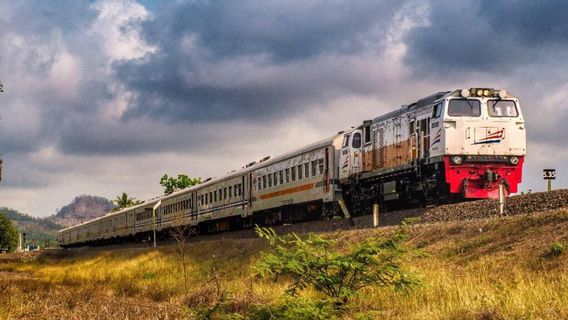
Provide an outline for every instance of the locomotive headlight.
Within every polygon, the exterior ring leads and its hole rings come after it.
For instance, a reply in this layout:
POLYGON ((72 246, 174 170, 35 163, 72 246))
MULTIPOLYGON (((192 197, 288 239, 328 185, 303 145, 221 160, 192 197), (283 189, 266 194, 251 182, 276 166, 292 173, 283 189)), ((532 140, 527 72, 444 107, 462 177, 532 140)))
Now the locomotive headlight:
POLYGON ((460 156, 453 156, 451 159, 452 163, 459 165, 460 164, 463 162, 463 158, 460 156))
POLYGON ((490 91, 487 89, 486 88, 483 92, 484 96, 489 96, 490 95, 490 91))
POLYGON ((461 90, 461 96, 465 98, 469 97, 470 95, 470 90, 466 89, 462 89, 464 90, 461 90))
POLYGON ((519 160, 519 158, 515 156, 513 156, 508 159, 510 164, 514 165, 518 164, 519 160))
POLYGON ((478 89, 476 93, 478 97, 479 96, 482 96, 484 91, 482 89, 478 89))

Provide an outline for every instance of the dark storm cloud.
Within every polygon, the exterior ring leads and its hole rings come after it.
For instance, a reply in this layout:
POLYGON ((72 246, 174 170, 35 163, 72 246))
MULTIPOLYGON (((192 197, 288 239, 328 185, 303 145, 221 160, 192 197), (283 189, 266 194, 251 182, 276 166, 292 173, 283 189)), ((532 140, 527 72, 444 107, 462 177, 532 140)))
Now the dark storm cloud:
MULTIPOLYGON (((322 97, 342 93, 341 88, 349 88, 352 77, 346 77, 341 86, 335 80, 351 71, 339 68, 334 80, 314 77, 313 73, 323 74, 326 67, 322 65, 320 70, 304 68, 306 74, 289 72, 300 65, 314 63, 323 56, 354 56, 361 53, 378 54, 381 49, 392 18, 401 6, 401 2, 379 2, 373 1, 339 2, 213 1, 193 1, 174 5, 157 13, 154 20, 145 25, 144 31, 146 42, 159 48, 159 53, 142 62, 136 61, 115 65, 116 76, 138 94, 138 98, 124 118, 129 119, 144 116, 172 121, 219 121, 238 118, 263 118, 290 113, 316 101, 323 103, 322 97), (207 81, 208 68, 219 68, 220 63, 227 72, 216 72, 214 81, 207 81), (270 79, 260 75, 271 68, 275 68, 270 79), (257 68, 243 67, 243 60, 247 60, 257 68)), ((335 68, 332 60, 327 67, 335 68)))
POLYGON ((156 19, 145 27, 148 40, 172 51, 177 46, 184 35, 193 34, 198 36, 199 44, 209 49, 217 59, 225 59, 232 56, 267 53, 277 62, 286 62, 291 60, 304 59, 326 52, 353 52, 362 50, 369 43, 378 44, 381 40, 377 35, 370 34, 372 27, 387 27, 390 16, 400 5, 398 1, 379 2, 375 1, 359 1, 355 3, 348 1, 223 1, 191 1, 180 4, 176 4, 158 13, 156 19))
POLYGON ((568 9, 568 2, 560 1, 483 1, 477 2, 432 1, 428 25, 412 30, 406 38, 408 49, 406 60, 420 72, 469 71, 494 72, 510 71, 522 65, 542 62, 542 59, 551 59, 566 58, 566 56, 558 53, 559 49, 565 50, 568 43, 568 17, 565 13, 568 9))

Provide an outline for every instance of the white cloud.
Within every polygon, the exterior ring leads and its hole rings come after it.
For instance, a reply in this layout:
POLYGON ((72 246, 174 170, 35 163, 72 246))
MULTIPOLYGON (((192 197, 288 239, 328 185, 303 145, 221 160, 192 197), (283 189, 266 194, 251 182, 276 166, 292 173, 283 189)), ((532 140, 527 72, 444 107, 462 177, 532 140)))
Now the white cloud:
POLYGON ((139 24, 151 18, 151 16, 145 7, 134 1, 108 0, 101 0, 92 4, 92 8, 98 11, 98 15, 87 32, 93 34, 100 36, 103 42, 104 51, 109 58, 109 63, 119 60, 133 60, 142 58, 149 54, 155 53, 157 49, 145 43, 140 34, 139 24))

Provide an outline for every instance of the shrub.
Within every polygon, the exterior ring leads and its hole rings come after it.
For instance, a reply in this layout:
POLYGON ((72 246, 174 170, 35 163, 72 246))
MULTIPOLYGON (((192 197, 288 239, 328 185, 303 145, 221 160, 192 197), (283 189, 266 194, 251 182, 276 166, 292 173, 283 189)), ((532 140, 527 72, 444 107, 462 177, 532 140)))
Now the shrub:
POLYGON ((554 258, 559 256, 565 252, 567 245, 567 243, 563 242, 556 242, 551 245, 543 254, 543 258, 554 258))
POLYGON ((2 213, 0 213, 0 249, 6 249, 11 252, 17 248, 18 242, 18 233, 10 220, 2 213))
POLYGON ((299 319, 306 320, 332 320, 337 319, 340 315, 338 311, 329 301, 323 300, 315 301, 311 299, 294 297, 288 297, 282 301, 282 303, 275 305, 268 305, 258 306, 252 310, 249 315, 245 316, 234 314, 231 319, 268 320, 278 319, 281 320, 295 320, 299 319))
POLYGON ((293 296, 300 290, 308 287, 312 287, 329 297, 339 308, 346 304, 349 298, 357 294, 360 289, 370 286, 379 286, 400 289, 410 289, 416 282, 402 269, 401 258, 407 251, 400 243, 405 239, 405 234, 402 228, 390 237, 368 239, 349 250, 344 252, 337 250, 337 241, 324 238, 318 235, 310 234, 304 240, 295 234, 288 237, 279 237, 273 229, 257 227, 256 231, 259 236, 266 239, 272 247, 272 251, 262 255, 256 269, 258 275, 275 279, 282 276, 290 278, 292 282, 286 292, 293 296))

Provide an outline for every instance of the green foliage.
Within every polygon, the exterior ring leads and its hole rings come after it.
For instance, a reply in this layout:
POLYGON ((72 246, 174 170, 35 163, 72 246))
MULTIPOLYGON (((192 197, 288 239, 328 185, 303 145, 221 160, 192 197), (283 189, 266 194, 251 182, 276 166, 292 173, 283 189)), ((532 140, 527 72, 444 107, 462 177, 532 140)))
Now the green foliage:
POLYGON ((0 213, 4 214, 14 225, 18 229, 20 233, 26 233, 26 242, 22 245, 35 244, 42 246, 52 245, 56 243, 57 235, 57 231, 65 227, 45 218, 40 218, 34 217, 24 214, 12 209, 3 207, 4 208, 0 208, 0 213))
MULTIPOLYGON (((247 317, 242 317, 239 319, 262 320, 270 320, 274 319, 287 320, 294 320, 298 319, 307 320, 331 320, 340 318, 340 313, 330 301, 324 300, 317 300, 315 301, 311 299, 298 297, 289 297, 283 301, 283 303, 276 305, 267 305, 259 306, 250 312, 252 313, 247 317)), ((236 316, 234 319, 238 319, 236 316)))
POLYGON ((0 213, 0 248, 5 249, 9 251, 13 251, 17 248, 18 242, 18 232, 11 222, 4 214, 0 213))
POLYGON ((566 250, 568 246, 568 242, 557 242, 553 244, 543 253, 542 257, 544 258, 548 258, 548 259, 557 257, 563 254, 566 250))
POLYGON ((200 177, 196 178, 191 178, 187 175, 183 174, 178 174, 177 178, 173 177, 170 177, 166 174, 160 178, 160 184, 165 188, 164 193, 167 194, 173 193, 173 192, 199 184, 202 182, 200 177))
POLYGON ((408 252, 401 244, 405 237, 404 229, 400 230, 390 237, 368 239, 359 244, 349 251, 339 251, 337 241, 324 238, 318 235, 310 234, 304 240, 295 234, 288 237, 279 237, 272 228, 262 228, 257 226, 256 231, 259 236, 266 239, 272 247, 272 251, 263 254, 256 268, 257 273, 261 276, 276 279, 282 276, 291 278, 292 282, 286 292, 293 296, 300 290, 308 287, 312 287, 331 298, 338 307, 347 303, 349 298, 355 295, 363 288, 370 286, 378 286, 404 290, 409 289, 417 283, 403 270, 401 258, 408 252))
POLYGON ((116 206, 117 207, 112 210, 114 211, 118 211, 122 209, 134 206, 142 203, 144 201, 137 200, 137 199, 133 197, 129 197, 126 193, 122 193, 122 195, 116 197, 116 199, 112 201, 116 206))

